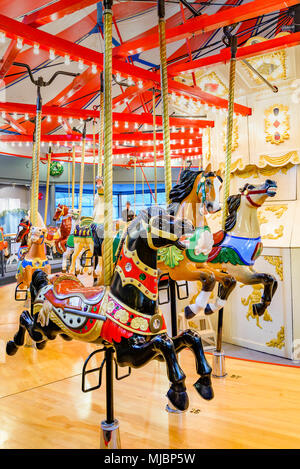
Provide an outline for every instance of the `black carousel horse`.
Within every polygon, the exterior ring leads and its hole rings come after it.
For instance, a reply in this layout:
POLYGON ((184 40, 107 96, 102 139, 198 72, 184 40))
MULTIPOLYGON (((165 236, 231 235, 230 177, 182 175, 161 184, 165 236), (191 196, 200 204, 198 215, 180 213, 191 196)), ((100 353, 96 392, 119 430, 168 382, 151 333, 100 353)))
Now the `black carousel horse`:
POLYGON ((167 396, 173 406, 180 410, 187 410, 189 402, 185 384, 185 375, 178 362, 177 353, 187 347, 192 351, 196 360, 196 370, 199 378, 194 385, 198 393, 205 399, 209 400, 213 398, 213 391, 211 383, 211 368, 206 360, 200 335, 196 331, 186 330, 171 339, 167 334, 164 319, 157 307, 158 285, 157 250, 164 246, 175 245, 181 249, 185 249, 188 239, 194 232, 194 226, 188 221, 174 218, 158 206, 141 212, 129 226, 120 244, 117 260, 110 287, 84 287, 75 276, 68 274, 52 277, 52 284, 43 270, 34 272, 30 288, 32 303, 31 312, 25 310, 20 317, 19 329, 13 340, 8 342, 6 350, 8 355, 14 355, 23 344, 26 329, 40 350, 46 345, 47 340, 53 340, 59 334, 66 339, 77 339, 92 343, 110 345, 114 348, 118 365, 139 368, 154 359, 165 361, 170 385, 167 396))

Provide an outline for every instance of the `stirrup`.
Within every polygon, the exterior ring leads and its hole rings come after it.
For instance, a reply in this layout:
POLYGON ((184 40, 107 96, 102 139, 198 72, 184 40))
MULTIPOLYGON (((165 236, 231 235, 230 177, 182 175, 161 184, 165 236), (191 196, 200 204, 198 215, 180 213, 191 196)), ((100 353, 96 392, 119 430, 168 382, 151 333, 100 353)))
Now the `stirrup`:
POLYGON ((21 282, 16 286, 15 291, 15 301, 27 301, 28 297, 28 289, 24 290, 25 289, 20 289, 19 286, 23 283, 21 282), (21 298, 17 296, 21 295, 19 294, 24 294, 24 297, 21 296, 21 298))

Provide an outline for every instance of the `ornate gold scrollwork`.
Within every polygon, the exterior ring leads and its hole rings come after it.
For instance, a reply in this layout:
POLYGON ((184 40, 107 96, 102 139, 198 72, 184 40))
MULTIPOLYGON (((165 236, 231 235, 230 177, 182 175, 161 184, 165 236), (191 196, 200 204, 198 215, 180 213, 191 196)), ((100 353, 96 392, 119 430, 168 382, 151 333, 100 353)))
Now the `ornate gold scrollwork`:
MULTIPOLYGON (((256 320, 256 326, 260 328, 260 329, 264 329, 263 328, 260 323, 260 321, 261 317, 258 316, 253 314, 253 307, 252 309, 253 304, 261 303, 261 299, 263 286, 258 284, 259 285, 253 285, 252 287, 252 291, 248 296, 247 298, 241 298, 241 302, 244 306, 248 306, 248 311, 246 317, 246 318, 249 322, 250 317, 256 320)), ((273 321, 272 318, 266 308, 263 317, 261 318, 265 321, 273 321)), ((245 286, 241 285, 241 288, 245 286)))
POLYGON ((271 265, 275 266, 276 272, 282 282, 283 280, 283 264, 282 257, 278 256, 269 256, 265 255, 267 256, 263 256, 265 260, 271 264, 271 265))
POLYGON ((284 326, 281 326, 281 327, 278 333, 277 332, 277 336, 275 339, 271 339, 269 342, 266 342, 266 345, 269 347, 281 349, 285 346, 285 330, 284 326))

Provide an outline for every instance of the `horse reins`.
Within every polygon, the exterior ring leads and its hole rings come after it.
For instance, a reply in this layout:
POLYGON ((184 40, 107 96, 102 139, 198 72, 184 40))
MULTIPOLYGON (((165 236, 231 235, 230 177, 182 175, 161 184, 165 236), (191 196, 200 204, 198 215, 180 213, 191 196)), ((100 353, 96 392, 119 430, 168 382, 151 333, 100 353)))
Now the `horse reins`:
POLYGON ((250 195, 265 194, 267 193, 267 189, 255 190, 250 190, 246 189, 240 194, 243 195, 244 195, 249 203, 253 206, 257 208, 261 207, 262 205, 263 204, 258 204, 251 199, 250 195))

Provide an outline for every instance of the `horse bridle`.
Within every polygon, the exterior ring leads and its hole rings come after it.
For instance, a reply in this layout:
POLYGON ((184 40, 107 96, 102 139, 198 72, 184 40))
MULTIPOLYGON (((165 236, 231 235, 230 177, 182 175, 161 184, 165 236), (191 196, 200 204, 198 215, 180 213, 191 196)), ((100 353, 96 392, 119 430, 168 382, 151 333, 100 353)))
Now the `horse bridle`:
MULTIPOLYGON (((23 240, 23 239, 29 232, 31 224, 29 223, 30 224, 22 223, 23 222, 19 223, 19 227, 23 227, 26 228, 26 232, 25 230, 21 237, 21 240, 23 240)), ((17 236, 21 235, 20 234, 19 231, 17 236)))
POLYGON ((247 188, 240 194, 243 195, 244 195, 249 203, 253 206, 257 208, 261 207, 262 205, 263 204, 258 204, 251 199, 250 195, 266 194, 268 189, 252 190, 248 190, 247 188))

